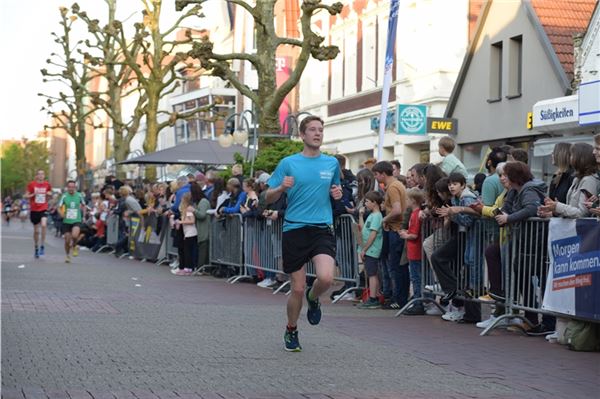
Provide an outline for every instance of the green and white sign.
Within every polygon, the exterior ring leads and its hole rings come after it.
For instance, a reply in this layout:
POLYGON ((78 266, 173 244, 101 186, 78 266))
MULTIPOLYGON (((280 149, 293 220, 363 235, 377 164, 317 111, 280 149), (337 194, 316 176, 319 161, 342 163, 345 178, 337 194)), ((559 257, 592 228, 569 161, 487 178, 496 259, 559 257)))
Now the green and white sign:
POLYGON ((398 121, 396 125, 397 127, 397 134, 410 135, 425 135, 427 132, 427 106, 423 105, 398 104, 397 109, 398 121))

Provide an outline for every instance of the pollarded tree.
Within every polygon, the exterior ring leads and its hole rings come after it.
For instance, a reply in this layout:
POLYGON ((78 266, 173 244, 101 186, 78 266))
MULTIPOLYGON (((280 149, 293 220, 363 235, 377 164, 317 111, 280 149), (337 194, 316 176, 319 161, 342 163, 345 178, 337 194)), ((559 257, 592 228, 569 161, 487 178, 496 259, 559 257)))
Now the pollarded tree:
MULTIPOLYGON (((278 134, 280 130, 278 111, 287 94, 297 85, 310 57, 323 61, 334 59, 339 53, 338 46, 323 46, 324 38, 312 30, 311 21, 316 12, 324 10, 335 16, 342 11, 343 5, 338 2, 331 5, 322 4, 321 0, 304 0, 301 5, 302 13, 300 20, 302 39, 277 36, 275 25, 275 14, 274 10, 277 0, 256 0, 255 5, 243 0, 225 0, 242 8, 251 15, 254 21, 254 32, 256 36, 256 54, 239 53, 219 54, 213 52, 213 44, 208 37, 194 43, 189 55, 199 60, 202 68, 223 79, 228 81, 245 96, 252 100, 258 112, 258 122, 261 133, 278 134), (277 88, 276 81, 276 54, 278 46, 288 45, 298 47, 300 51, 294 68, 289 78, 277 88), (248 61, 256 68, 258 77, 258 91, 254 92, 240 80, 239 76, 230 68, 233 60, 248 61)), ((200 5, 208 0, 176 0, 176 9, 180 11, 190 4, 200 5)))
MULTIPOLYGON (((106 81, 105 90, 89 92, 91 103, 106 113, 110 127, 113 132, 113 143, 112 154, 116 163, 126 159, 130 151, 130 143, 138 132, 144 113, 147 97, 136 83, 132 68, 123 62, 124 56, 122 52, 127 51, 133 59, 140 55, 141 47, 139 41, 133 41, 125 48, 121 48, 116 41, 116 35, 121 33, 115 28, 117 0, 104 0, 107 6, 108 18, 105 25, 101 26, 99 20, 92 18, 75 3, 72 7, 72 12, 80 18, 86 25, 91 38, 85 41, 87 47, 86 51, 82 52, 88 61, 87 67, 106 81), (130 96, 136 96, 135 106, 130 114, 125 114, 123 108, 123 100, 130 96)), ((117 174, 120 178, 124 178, 122 168, 118 167, 117 174)))
POLYGON ((69 15, 69 9, 60 6, 60 25, 63 31, 59 34, 53 32, 54 41, 60 46, 60 53, 52 53, 50 58, 45 61, 51 70, 45 69, 41 70, 44 82, 58 82, 63 86, 57 95, 44 94, 40 93, 38 95, 46 98, 46 106, 42 107, 52 118, 52 125, 45 128, 62 129, 75 141, 75 147, 77 178, 79 182, 79 187, 83 188, 84 180, 83 176, 87 168, 85 152, 86 125, 94 127, 91 116, 95 110, 90 104, 85 104, 88 92, 88 85, 94 77, 88 70, 85 65, 87 61, 78 51, 84 40, 75 41, 73 37, 73 25, 78 18, 73 14, 69 15))
MULTIPOLYGON (((158 136, 159 132, 169 126, 173 126, 178 119, 188 119, 199 113, 209 111, 213 105, 202 107, 186 112, 172 112, 160 109, 160 99, 176 91, 182 77, 178 75, 177 69, 181 67, 194 67, 188 62, 189 58, 186 52, 179 51, 183 46, 192 44, 191 34, 188 29, 185 39, 171 38, 177 30, 181 28, 183 21, 198 15, 201 7, 194 7, 180 16, 169 28, 164 30, 160 28, 162 5, 162 0, 140 0, 144 8, 142 12, 143 18, 142 22, 136 23, 133 38, 129 38, 126 34, 122 23, 116 20, 112 22, 111 31, 121 50, 119 54, 123 57, 120 62, 130 68, 135 78, 135 84, 140 89, 140 93, 145 99, 142 109, 146 124, 146 132, 144 144, 144 153, 150 153, 156 151, 158 136), (132 51, 137 46, 140 51, 132 51), (168 118, 160 118, 164 114, 168 118)), ((156 168, 146 168, 146 177, 153 181, 156 177, 156 168)))

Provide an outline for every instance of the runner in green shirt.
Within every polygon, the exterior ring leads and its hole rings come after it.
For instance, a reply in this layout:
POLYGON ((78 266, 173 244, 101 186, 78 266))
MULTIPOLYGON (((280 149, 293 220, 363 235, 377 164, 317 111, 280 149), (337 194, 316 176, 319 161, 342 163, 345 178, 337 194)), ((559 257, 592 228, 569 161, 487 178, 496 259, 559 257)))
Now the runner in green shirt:
POLYGON ((78 250, 77 243, 79 239, 80 228, 80 224, 82 221, 82 209, 85 204, 84 198, 82 194, 76 191, 76 182, 70 179, 67 183, 67 191, 61 198, 59 204, 59 211, 63 219, 62 232, 64 236, 66 257, 65 262, 70 264, 70 249, 73 248, 73 256, 78 256, 78 250))

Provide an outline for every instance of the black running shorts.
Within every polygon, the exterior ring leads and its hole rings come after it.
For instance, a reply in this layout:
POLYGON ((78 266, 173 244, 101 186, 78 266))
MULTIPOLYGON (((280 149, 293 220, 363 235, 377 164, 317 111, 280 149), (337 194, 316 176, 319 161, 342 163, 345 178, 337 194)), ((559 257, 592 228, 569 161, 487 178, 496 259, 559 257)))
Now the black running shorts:
POLYGON ((336 253, 336 243, 332 231, 329 227, 310 226, 306 226, 301 228, 283 232, 282 243, 283 269, 285 273, 290 274, 301 269, 307 262, 317 255, 323 254, 328 255, 335 259, 336 253))
POLYGON ((33 225, 35 225, 39 224, 44 217, 48 218, 48 215, 47 211, 30 211, 30 220, 33 225))
POLYGON ((67 223, 63 223, 61 229, 62 234, 71 233, 73 228, 76 227, 80 227, 80 223, 75 223, 71 224, 67 223))

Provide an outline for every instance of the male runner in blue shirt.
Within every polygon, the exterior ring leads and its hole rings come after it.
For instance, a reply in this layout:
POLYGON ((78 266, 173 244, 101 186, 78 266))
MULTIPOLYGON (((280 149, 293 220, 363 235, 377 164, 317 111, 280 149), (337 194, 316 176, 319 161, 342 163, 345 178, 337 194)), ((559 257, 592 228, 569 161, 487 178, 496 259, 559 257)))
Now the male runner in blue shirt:
POLYGON ((333 157, 324 155, 319 151, 323 141, 323 120, 316 116, 308 116, 300 122, 299 131, 305 147, 302 152, 282 159, 268 182, 269 188, 266 195, 267 202, 272 203, 278 200, 282 193, 286 191, 288 203, 284 220, 282 244, 283 271, 291 276, 291 292, 287 305, 287 314, 288 322, 284 338, 285 350, 293 352, 302 351, 298 338, 297 323, 303 302, 303 296, 307 298, 308 308, 307 317, 310 324, 315 325, 320 322, 321 316, 319 297, 329 289, 334 279, 336 244, 332 231, 333 217, 330 197, 338 201, 342 196, 339 162, 333 157), (310 260, 314 263, 317 277, 311 289, 305 289, 306 281, 305 264, 310 260))

